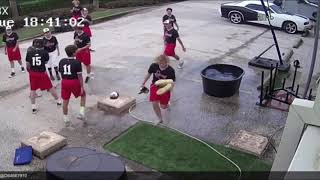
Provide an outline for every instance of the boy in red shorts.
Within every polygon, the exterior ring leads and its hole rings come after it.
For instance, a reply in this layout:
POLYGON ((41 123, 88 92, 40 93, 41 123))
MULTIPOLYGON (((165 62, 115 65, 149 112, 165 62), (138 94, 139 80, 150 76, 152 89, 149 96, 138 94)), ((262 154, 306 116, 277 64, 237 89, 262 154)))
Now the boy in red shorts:
POLYGON ((164 55, 160 55, 160 56, 156 58, 156 63, 151 64, 149 68, 148 73, 145 78, 141 86, 141 87, 145 87, 145 83, 147 82, 151 75, 153 75, 153 78, 152 83, 150 87, 150 101, 152 102, 154 111, 159 119, 159 123, 162 123, 163 121, 161 110, 162 109, 167 109, 170 100, 171 94, 171 92, 169 91, 161 95, 157 95, 157 92, 159 88, 155 84, 155 82, 161 79, 172 79, 174 82, 176 78, 175 75, 175 71, 169 64, 169 59, 168 57, 164 55))
POLYGON ((47 63, 49 59, 49 55, 47 51, 43 49, 43 40, 41 39, 35 39, 32 46, 27 53, 26 57, 26 61, 27 69, 29 73, 30 87, 31 91, 30 96, 32 107, 32 112, 33 114, 37 113, 38 109, 36 105, 36 91, 37 89, 49 91, 57 102, 57 105, 61 106, 61 101, 58 97, 56 91, 53 87, 48 75, 46 72, 46 68, 45 64, 47 63))
POLYGON ((82 69, 81 62, 77 60, 76 61, 75 55, 77 51, 78 48, 74 45, 70 45, 65 48, 66 53, 68 57, 61 60, 59 64, 59 70, 61 74, 62 78, 61 87, 61 96, 63 100, 63 106, 64 122, 66 123, 66 127, 70 125, 70 121, 68 117, 68 108, 69 100, 71 96, 72 93, 76 98, 80 96, 81 97, 80 104, 80 113, 78 117, 79 119, 84 120, 85 120, 85 110, 86 98, 86 94, 84 90, 83 80, 82 73, 82 69))
POLYGON ((77 46, 76 59, 78 60, 86 66, 87 76, 85 80, 85 83, 88 83, 90 77, 93 77, 93 73, 91 71, 91 54, 90 50, 91 42, 90 37, 83 31, 83 27, 77 26, 76 28, 75 26, 75 31, 74 35, 75 45, 77 46))
POLYGON ((174 29, 170 20, 166 20, 162 23, 164 23, 165 29, 164 39, 165 43, 165 49, 164 53, 167 57, 168 56, 174 57, 178 62, 179 60, 178 68, 180 69, 182 68, 184 63, 176 53, 175 54, 176 41, 177 39, 185 53, 186 49, 183 44, 181 39, 180 39, 178 31, 174 29))
POLYGON ((8 57, 11 67, 11 73, 9 76, 9 78, 11 78, 15 76, 15 70, 14 65, 15 67, 14 61, 18 61, 21 67, 21 71, 24 72, 25 72, 25 70, 22 64, 20 51, 19 47, 18 42, 19 37, 18 37, 17 33, 13 32, 11 26, 8 26, 7 25, 5 34, 3 36, 3 42, 5 42, 5 54, 9 56, 8 57))

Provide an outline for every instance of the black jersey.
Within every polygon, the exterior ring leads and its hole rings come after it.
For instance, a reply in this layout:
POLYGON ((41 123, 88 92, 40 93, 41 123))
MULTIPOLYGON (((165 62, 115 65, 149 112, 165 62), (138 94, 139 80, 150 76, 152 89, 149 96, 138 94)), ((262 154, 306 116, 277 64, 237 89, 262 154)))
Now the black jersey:
POLYGON ((58 42, 56 37, 54 36, 53 36, 49 39, 48 39, 45 37, 43 37, 44 49, 48 51, 50 54, 50 52, 54 52, 57 48, 58 42))
POLYGON ((79 34, 75 32, 74 35, 74 37, 75 43, 78 48, 82 48, 86 46, 90 43, 90 38, 86 33, 82 33, 80 36, 79 34))
POLYGON ((153 84, 157 81, 161 79, 172 79, 174 82, 176 79, 175 74, 175 70, 169 65, 166 69, 162 70, 160 68, 158 64, 156 63, 154 63, 150 65, 148 72, 149 74, 153 74, 153 78, 152 83, 153 84))
POLYGON ((46 72, 46 68, 45 64, 49 61, 49 55, 47 51, 43 49, 41 49, 29 48, 29 52, 28 50, 26 57, 26 62, 28 62, 30 66, 30 71, 37 72, 46 72))
POLYGON ((173 28, 171 30, 167 30, 166 28, 165 33, 165 39, 166 43, 171 44, 176 44, 176 39, 179 38, 179 34, 178 31, 173 28))
POLYGON ((18 33, 13 32, 9 35, 6 34, 6 32, 3 36, 3 42, 7 43, 6 44, 6 48, 7 47, 11 48, 16 46, 17 42, 17 41, 19 38, 17 34, 18 33))
POLYGON ((78 79, 78 74, 82 73, 82 69, 81 62, 77 60, 74 58, 63 58, 59 63, 59 70, 61 74, 63 80, 64 79, 78 79))

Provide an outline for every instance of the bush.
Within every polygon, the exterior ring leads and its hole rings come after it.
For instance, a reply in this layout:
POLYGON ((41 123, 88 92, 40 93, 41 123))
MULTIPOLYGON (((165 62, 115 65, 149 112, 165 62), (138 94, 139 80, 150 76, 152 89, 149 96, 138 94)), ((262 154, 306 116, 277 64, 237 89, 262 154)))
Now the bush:
POLYGON ((129 7, 142 6, 153 5, 161 3, 170 2, 170 0, 102 0, 100 4, 100 7, 105 8, 116 8, 129 7))

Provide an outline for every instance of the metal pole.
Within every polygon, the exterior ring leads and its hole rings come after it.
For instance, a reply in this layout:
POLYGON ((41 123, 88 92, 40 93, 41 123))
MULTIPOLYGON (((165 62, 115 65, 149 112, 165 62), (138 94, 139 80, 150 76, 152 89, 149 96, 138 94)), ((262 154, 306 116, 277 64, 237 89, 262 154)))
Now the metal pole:
POLYGON ((271 24, 269 16, 268 11, 264 3, 264 0, 260 0, 264 9, 266 16, 266 17, 268 20, 270 29, 272 33, 273 38, 275 43, 278 56, 280 63, 280 65, 283 65, 282 57, 281 54, 278 42, 275 34, 274 29, 271 24))
POLYGON ((305 89, 303 94, 303 98, 305 99, 307 95, 310 85, 314 69, 316 59, 317 55, 318 45, 319 37, 320 21, 320 3, 318 3, 318 9, 317 13, 316 28, 314 43, 312 59, 311 63, 308 77, 305 89))

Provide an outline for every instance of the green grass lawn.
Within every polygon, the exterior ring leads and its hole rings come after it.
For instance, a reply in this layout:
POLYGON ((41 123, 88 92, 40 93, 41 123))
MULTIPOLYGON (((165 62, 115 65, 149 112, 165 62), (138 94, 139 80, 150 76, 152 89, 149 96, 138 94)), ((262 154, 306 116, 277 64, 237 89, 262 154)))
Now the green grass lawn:
MULTIPOLYGON (((221 171, 225 172, 228 171, 237 172, 237 169, 231 164, 215 152, 199 142, 179 133, 174 132, 168 129, 158 127, 144 123, 139 123, 133 127, 110 143, 105 145, 104 148, 121 155, 129 159, 140 163, 146 166, 161 172, 170 172, 174 171, 191 172, 212 172, 221 171)), ((270 171, 271 166, 251 155, 227 148, 221 145, 209 144, 211 145, 223 154, 238 164, 243 171, 270 171)))
POLYGON ((95 19, 103 17, 105 17, 115 14, 122 12, 124 12, 138 8, 136 7, 129 7, 127 8, 118 8, 105 10, 101 10, 95 11, 91 13, 92 18, 95 19))

